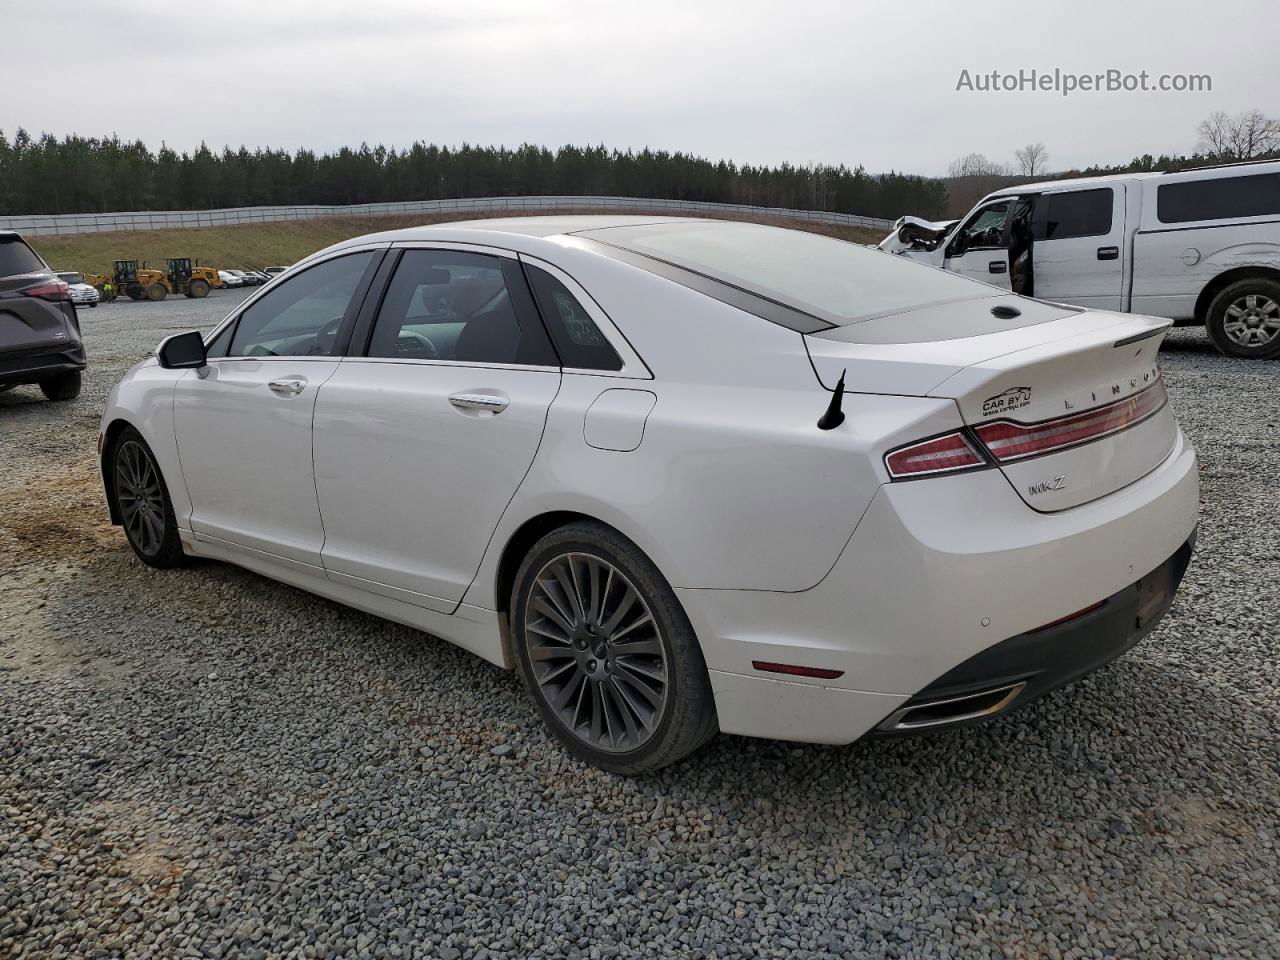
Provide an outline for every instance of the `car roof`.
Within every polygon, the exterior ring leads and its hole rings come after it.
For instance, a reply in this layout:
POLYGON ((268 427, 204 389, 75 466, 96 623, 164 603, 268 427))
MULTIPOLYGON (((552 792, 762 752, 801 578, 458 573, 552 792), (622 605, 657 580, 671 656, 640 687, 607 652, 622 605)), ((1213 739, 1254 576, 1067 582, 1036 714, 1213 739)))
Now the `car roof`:
POLYGON ((1051 191, 1058 189, 1071 188, 1082 184, 1091 185, 1103 185, 1120 182, 1167 178, 1175 174, 1205 174, 1213 177, 1228 176, 1237 171, 1242 175, 1263 174, 1280 167, 1280 162, 1271 160, 1213 164, 1162 171, 1135 172, 1034 182, 1001 188, 987 195, 993 197, 1051 191))
POLYGON ((685 222, 701 218, 624 215, 563 215, 548 216, 507 217, 456 221, 405 228, 362 236, 359 242, 397 242, 446 239, 445 235, 466 232, 500 233, 510 235, 539 238, 577 233, 582 231, 665 222, 685 222))

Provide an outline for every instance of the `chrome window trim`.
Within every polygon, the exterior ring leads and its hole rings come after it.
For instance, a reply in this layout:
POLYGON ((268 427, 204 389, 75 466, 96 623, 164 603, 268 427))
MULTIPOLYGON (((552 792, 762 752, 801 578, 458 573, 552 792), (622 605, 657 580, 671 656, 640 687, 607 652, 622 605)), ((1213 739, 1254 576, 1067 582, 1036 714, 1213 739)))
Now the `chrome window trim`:
POLYGON ((446 360, 435 360, 414 358, 375 357, 363 356, 344 356, 340 358, 326 358, 348 363, 367 363, 413 365, 520 371, 527 372, 562 373, 560 366, 446 360))
POLYGON ((425 249, 439 249, 473 253, 483 255, 499 256, 511 260, 518 260, 518 254, 514 251, 504 248, 468 242, 427 240, 396 241, 390 246, 396 250, 425 249))

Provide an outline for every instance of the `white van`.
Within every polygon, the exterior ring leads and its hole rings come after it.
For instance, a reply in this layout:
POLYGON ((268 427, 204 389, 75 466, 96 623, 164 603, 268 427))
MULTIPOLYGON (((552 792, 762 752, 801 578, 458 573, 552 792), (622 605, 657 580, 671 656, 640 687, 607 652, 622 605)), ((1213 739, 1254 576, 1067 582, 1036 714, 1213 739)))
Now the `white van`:
POLYGON ((879 247, 1025 295, 1087 307, 1173 318, 1179 325, 1204 324, 1216 348, 1231 356, 1262 358, 1280 356, 1280 161, 1264 161, 1166 173, 1142 173, 1031 184, 1002 189, 984 198, 961 221, 935 224, 904 216, 879 247))

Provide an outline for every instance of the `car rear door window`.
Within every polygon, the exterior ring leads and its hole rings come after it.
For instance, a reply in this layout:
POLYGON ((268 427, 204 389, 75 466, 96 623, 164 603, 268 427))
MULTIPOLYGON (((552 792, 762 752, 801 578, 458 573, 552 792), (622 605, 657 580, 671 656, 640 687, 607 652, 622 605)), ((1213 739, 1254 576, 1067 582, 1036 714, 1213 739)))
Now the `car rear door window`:
POLYGON ((367 356, 392 359, 558 366, 558 359, 539 321, 519 264, 510 258, 452 250, 405 250, 384 295, 371 335, 367 356))
POLYGON ((352 307, 352 300, 375 254, 370 251, 342 256, 316 265, 282 282, 251 304, 239 318, 227 352, 230 357, 317 356, 333 355, 343 321, 352 307))
POLYGON ((1047 205, 1046 214, 1038 220, 1039 227, 1035 240, 1048 240, 1107 235, 1111 232, 1113 204, 1113 192, 1111 188, 1097 189, 1047 194, 1039 201, 1047 205))
POLYGON ((44 273, 47 268, 36 254, 20 237, 0 235, 0 277, 14 276, 33 273, 44 273))
POLYGON ((1157 216, 1162 223, 1172 223, 1280 215, 1280 172, 1245 176, 1208 178, 1200 180, 1161 184, 1157 189, 1157 216))
POLYGON ((585 308, 564 284, 547 271, 532 265, 526 265, 526 271, 541 314, 565 368, 589 370, 617 371, 622 369, 622 360, 599 329, 585 308))

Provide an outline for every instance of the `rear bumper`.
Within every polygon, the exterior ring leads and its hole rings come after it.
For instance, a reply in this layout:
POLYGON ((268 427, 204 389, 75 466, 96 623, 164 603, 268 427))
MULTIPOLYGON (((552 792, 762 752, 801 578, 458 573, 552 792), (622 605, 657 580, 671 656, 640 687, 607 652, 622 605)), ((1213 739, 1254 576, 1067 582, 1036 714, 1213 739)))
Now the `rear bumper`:
POLYGON ((984 471, 881 487, 834 567, 820 584, 800 593, 680 589, 676 591, 697 633, 712 679, 721 729, 728 733, 829 743, 851 743, 921 696, 1016 674, 1039 677, 1016 697, 1024 702, 1117 656, 1156 623, 1148 611, 1142 632, 1120 629, 1098 648, 1073 660, 1068 649, 1080 622, 1041 628, 1103 602, 1081 621, 1122 624, 1127 604, 1122 595, 1163 568, 1181 571, 1176 558, 1192 538, 1198 510, 1199 491, 1196 455, 1179 431, 1170 456, 1145 477, 1099 500, 1049 515, 1031 511, 998 471, 984 471), (841 672, 837 679, 781 678, 754 668, 758 660, 841 672), (1017 654, 1018 669, 1000 667, 1004 657, 1017 654))
POLYGON ((1009 638, 974 655, 933 682, 892 712, 876 729, 877 735, 898 735, 978 723, 1030 703, 1049 692, 1070 683, 1122 656, 1155 628, 1169 608, 1191 558, 1195 542, 1194 533, 1175 553, 1154 571, 1102 601, 1100 605, 1062 623, 1009 638))
POLYGON ((42 348, 13 352, 0 353, 0 384, 20 384, 33 383, 48 376, 67 371, 85 369, 87 362, 84 346, 79 343, 60 345, 61 349, 42 348))

